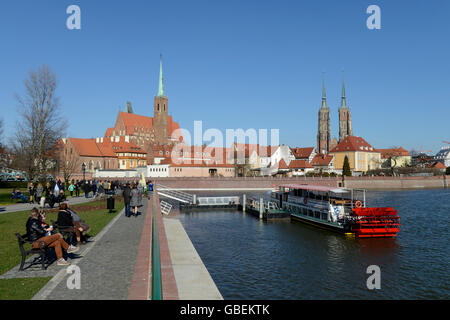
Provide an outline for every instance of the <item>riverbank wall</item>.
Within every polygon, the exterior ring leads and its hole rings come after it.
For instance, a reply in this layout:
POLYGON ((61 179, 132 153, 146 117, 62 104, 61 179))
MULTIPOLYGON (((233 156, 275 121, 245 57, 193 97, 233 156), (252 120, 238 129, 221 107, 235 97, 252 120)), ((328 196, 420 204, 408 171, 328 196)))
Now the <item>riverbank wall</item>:
POLYGON ((170 178, 156 178, 152 181, 164 186, 181 190, 196 190, 200 191, 207 190, 225 190, 229 189, 238 190, 268 190, 284 184, 302 184, 317 185, 333 187, 338 187, 359 188, 369 190, 406 189, 448 188, 450 183, 450 176, 434 176, 430 177, 345 177, 344 181, 341 177, 250 177, 228 178, 213 177, 207 178, 190 177, 170 178))

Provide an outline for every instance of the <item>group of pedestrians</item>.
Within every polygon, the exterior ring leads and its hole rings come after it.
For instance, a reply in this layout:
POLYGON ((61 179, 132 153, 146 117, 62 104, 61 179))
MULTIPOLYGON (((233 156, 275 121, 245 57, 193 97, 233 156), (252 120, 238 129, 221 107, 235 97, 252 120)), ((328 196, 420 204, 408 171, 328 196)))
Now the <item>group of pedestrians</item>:
MULTIPOLYGON (((133 216, 136 217, 140 215, 139 208, 143 206, 142 201, 145 192, 144 187, 141 182, 135 182, 131 183, 126 183, 123 190, 123 195, 125 207, 125 216, 129 217, 133 216)), ((149 194, 148 198, 150 201, 152 190, 153 192, 153 185, 151 180, 146 186, 149 194)))

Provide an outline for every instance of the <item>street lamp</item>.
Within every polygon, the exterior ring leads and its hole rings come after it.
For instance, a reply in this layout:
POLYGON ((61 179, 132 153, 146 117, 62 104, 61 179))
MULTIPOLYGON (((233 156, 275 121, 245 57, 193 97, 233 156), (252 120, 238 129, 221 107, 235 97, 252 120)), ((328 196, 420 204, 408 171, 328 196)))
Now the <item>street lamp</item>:
POLYGON ((86 169, 86 165, 84 162, 82 165, 83 179, 84 182, 85 180, 85 175, 86 169))

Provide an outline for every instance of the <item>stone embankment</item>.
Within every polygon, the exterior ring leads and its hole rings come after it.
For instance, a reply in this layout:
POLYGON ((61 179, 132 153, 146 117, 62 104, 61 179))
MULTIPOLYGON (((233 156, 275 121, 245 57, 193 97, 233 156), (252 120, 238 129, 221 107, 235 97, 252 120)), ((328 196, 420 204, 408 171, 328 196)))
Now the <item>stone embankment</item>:
POLYGON ((225 190, 229 189, 238 190, 268 190, 283 184, 308 184, 335 187, 339 187, 358 188, 370 190, 395 189, 413 189, 436 188, 445 188, 449 186, 450 176, 434 176, 430 177, 346 177, 344 180, 340 177, 294 177, 286 178, 282 177, 278 178, 264 177, 228 178, 198 178, 194 177, 174 178, 161 178, 153 179, 154 182, 168 187, 186 190, 225 190))

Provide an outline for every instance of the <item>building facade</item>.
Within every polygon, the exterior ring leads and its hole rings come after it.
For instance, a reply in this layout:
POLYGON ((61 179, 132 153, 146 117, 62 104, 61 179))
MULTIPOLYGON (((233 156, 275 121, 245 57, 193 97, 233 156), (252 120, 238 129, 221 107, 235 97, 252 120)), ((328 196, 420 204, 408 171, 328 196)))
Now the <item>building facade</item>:
POLYGON ((361 137, 352 136, 348 136, 335 147, 335 148, 330 151, 330 155, 334 155, 334 168, 337 170, 342 170, 345 157, 347 156, 352 171, 356 173, 362 173, 371 170, 377 169, 381 167, 381 155, 379 151, 374 148, 361 137))

